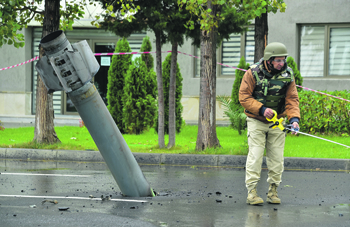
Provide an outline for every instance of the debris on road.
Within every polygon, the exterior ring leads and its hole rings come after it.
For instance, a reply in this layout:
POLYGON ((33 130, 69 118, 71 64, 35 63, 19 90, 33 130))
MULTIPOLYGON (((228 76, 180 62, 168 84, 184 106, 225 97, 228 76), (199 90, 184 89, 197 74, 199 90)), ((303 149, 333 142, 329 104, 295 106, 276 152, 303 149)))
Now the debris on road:
POLYGON ((106 201, 107 199, 107 201, 111 199, 110 196, 103 197, 105 196, 101 195, 101 199, 102 201, 106 201))
POLYGON ((59 211, 67 211, 69 208, 70 207, 58 207, 59 211))
POLYGON ((42 203, 43 204, 46 202, 55 203, 53 204, 58 204, 58 201, 56 200, 43 200, 42 203))

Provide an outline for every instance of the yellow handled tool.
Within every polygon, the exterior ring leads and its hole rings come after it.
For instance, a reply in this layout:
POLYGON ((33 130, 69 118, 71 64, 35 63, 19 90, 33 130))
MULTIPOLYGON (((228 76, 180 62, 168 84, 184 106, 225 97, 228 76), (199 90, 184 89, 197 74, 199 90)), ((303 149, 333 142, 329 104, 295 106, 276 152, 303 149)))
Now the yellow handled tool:
POLYGON ((273 118, 269 119, 270 118, 266 118, 267 120, 272 122, 275 123, 268 127, 275 129, 274 128, 278 127, 279 128, 283 131, 289 130, 293 132, 296 132, 300 134, 305 135, 319 139, 329 142, 337 144, 345 147, 350 148, 350 146, 346 145, 336 142, 319 137, 305 133, 299 131, 299 128, 294 128, 292 124, 287 125, 284 127, 283 123, 282 125, 283 118, 277 119, 277 113, 274 109, 273 111, 274 115, 273 118))
POLYGON ((269 121, 273 122, 274 124, 270 126, 270 128, 274 128, 273 129, 277 127, 281 129, 283 132, 285 128, 284 127, 282 123, 283 122, 283 118, 277 119, 277 113, 274 109, 273 111, 274 115, 273 118, 269 119, 270 118, 265 118, 269 121))

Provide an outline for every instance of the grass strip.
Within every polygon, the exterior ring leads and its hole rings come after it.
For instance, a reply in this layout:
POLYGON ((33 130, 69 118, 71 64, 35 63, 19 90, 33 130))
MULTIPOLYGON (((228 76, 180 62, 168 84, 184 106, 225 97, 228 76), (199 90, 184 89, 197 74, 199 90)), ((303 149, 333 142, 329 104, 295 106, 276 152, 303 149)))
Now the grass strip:
MULTIPOLYGON (((188 154, 205 154, 228 155, 247 155, 248 150, 246 133, 239 135, 237 131, 229 127, 217 127, 217 133, 221 148, 214 148, 203 151, 195 151, 198 127, 194 126, 186 125, 179 134, 176 135, 176 147, 171 149, 159 149, 158 144, 158 136, 153 128, 152 129, 140 135, 122 135, 133 153, 165 153, 188 154)), ((63 126, 61 127, 55 127, 56 132, 62 143, 52 144, 36 144, 32 142, 34 135, 34 127, 12 128, 7 128, 0 132, 0 147, 7 148, 22 148, 68 150, 98 150, 86 127, 70 126, 63 126)), ((284 155, 286 157, 328 158, 339 159, 350 159, 350 149, 328 142, 303 135, 293 136, 287 133, 284 155)), ((318 136, 350 146, 350 141, 348 136, 325 135, 318 135, 318 136)), ((165 134, 165 141, 168 142, 168 136, 165 134)))

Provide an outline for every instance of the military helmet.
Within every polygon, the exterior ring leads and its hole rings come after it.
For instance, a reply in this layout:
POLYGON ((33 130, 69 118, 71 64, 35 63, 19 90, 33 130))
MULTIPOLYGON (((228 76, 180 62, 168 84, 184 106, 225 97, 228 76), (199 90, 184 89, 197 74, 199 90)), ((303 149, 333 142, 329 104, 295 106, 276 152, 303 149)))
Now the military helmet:
POLYGON ((275 57, 288 56, 288 54, 286 46, 283 44, 278 42, 274 42, 267 45, 264 51, 264 55, 263 60, 268 60, 272 57, 275 57))

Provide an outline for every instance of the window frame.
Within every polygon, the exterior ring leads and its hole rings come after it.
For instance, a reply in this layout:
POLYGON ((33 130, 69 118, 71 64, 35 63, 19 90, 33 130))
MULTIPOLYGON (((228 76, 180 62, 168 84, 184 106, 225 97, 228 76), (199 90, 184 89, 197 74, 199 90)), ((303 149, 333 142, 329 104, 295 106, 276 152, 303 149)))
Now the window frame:
POLYGON ((324 51, 323 74, 322 76, 308 77, 303 77, 309 79, 318 78, 339 79, 343 79, 347 77, 350 77, 350 71, 348 75, 332 75, 329 73, 330 65, 330 60, 329 56, 330 52, 330 32, 332 28, 350 28, 350 23, 338 24, 331 24, 333 23, 327 24, 313 24, 308 23, 304 24, 299 24, 298 27, 298 67, 300 71, 300 67, 301 49, 301 30, 303 26, 324 26, 324 51))

